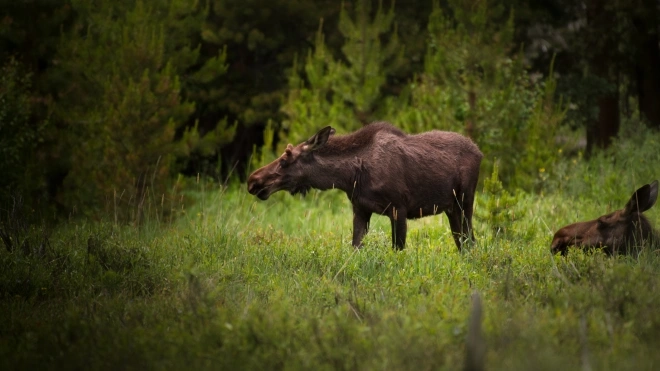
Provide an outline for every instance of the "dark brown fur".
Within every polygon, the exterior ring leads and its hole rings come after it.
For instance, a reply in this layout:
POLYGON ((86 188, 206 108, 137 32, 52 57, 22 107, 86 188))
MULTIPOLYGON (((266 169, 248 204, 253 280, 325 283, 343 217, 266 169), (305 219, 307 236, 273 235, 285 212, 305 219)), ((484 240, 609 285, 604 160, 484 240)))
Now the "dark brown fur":
POLYGON ((656 180, 650 184, 647 184, 638 189, 632 196, 624 208, 590 221, 576 223, 563 227, 555 233, 550 249, 555 253, 559 252, 563 255, 567 254, 568 247, 573 246, 584 248, 592 248, 601 247, 607 254, 620 253, 633 253, 639 251, 640 246, 649 245, 654 246, 658 241, 657 234, 653 229, 649 221, 642 213, 650 208, 655 204, 658 194, 658 181, 656 180))
POLYGON ((360 247, 373 213, 389 216, 391 221, 393 245, 400 249, 404 248, 407 230, 407 219, 413 219, 445 212, 448 217, 456 245, 460 248, 464 241, 474 239, 471 223, 474 199, 482 154, 471 140, 456 133, 439 131, 432 131, 410 136, 388 123, 373 123, 351 134, 333 137, 334 129, 326 127, 306 141, 296 146, 289 145, 281 157, 251 174, 248 180, 248 191, 265 201, 275 191, 286 190, 293 194, 306 192, 311 188, 323 190, 337 188, 345 191, 353 206, 353 246, 360 247))

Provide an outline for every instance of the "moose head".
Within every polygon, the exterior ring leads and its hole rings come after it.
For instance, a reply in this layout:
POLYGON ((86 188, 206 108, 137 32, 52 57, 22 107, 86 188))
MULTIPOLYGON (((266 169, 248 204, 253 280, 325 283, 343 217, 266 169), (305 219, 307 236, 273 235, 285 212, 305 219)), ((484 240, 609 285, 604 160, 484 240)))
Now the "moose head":
POLYGON ((314 152, 326 144, 330 136, 335 133, 335 129, 328 125, 307 140, 294 147, 293 145, 289 144, 282 155, 276 160, 252 173, 248 179, 248 192, 256 196, 262 200, 267 200, 271 194, 281 190, 289 191, 293 195, 300 193, 304 195, 312 188, 311 181, 317 174, 319 170, 315 163, 314 152))
POLYGON ((634 192, 624 208, 602 216, 594 220, 571 224, 560 229, 555 234, 551 246, 552 252, 566 255, 568 247, 573 246, 583 248, 592 248, 601 247, 607 254, 620 253, 630 253, 645 242, 658 243, 658 238, 649 221, 642 213, 650 208, 655 204, 658 194, 658 181, 657 180, 643 186, 634 192))

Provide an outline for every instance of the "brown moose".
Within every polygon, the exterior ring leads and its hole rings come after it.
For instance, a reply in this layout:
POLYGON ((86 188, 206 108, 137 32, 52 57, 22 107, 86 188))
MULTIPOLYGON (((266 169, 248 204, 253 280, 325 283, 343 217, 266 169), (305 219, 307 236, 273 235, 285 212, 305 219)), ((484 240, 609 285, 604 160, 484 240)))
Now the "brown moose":
POLYGON ((324 190, 335 188, 340 189, 346 193, 352 204, 353 212, 353 246, 360 247, 373 213, 389 216, 391 222, 393 247, 404 249, 407 230, 407 220, 446 212, 455 242, 460 250, 462 242, 475 240, 472 229, 473 205, 482 155, 478 147, 469 139, 454 132, 434 131, 410 135, 387 123, 379 122, 370 124, 353 133, 341 136, 333 136, 335 130, 328 125, 306 141, 296 146, 288 145, 284 153, 273 162, 257 170, 249 176, 247 184, 249 192, 263 200, 279 190, 305 194, 310 188, 324 190))
POLYGON ((649 184, 644 185, 635 192, 627 203, 624 208, 590 221, 576 223, 563 227, 555 233, 550 249, 554 253, 560 252, 563 256, 567 254, 568 247, 573 246, 583 248, 592 248, 601 247, 605 253, 610 254, 621 253, 625 254, 635 252, 645 243, 655 244, 659 242, 657 233, 653 229, 649 221, 642 213, 650 208, 655 204, 658 194, 658 181, 656 180, 649 184))

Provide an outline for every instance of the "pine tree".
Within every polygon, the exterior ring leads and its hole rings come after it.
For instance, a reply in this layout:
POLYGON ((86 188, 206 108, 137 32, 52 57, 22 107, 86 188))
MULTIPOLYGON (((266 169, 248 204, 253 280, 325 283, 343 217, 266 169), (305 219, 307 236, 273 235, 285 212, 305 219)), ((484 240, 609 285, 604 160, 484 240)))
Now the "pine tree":
POLYGON ((339 62, 338 77, 335 81, 334 89, 344 102, 353 107, 356 118, 364 124, 368 123, 372 120, 372 116, 380 105, 383 98, 382 88, 387 84, 387 77, 402 66, 404 48, 399 41, 396 27, 394 23, 394 10, 393 3, 387 12, 383 11, 382 0, 378 1, 378 8, 372 21, 371 16, 371 0, 361 0, 356 2, 355 19, 351 19, 345 3, 340 14, 339 29, 345 39, 345 43, 342 49, 343 62, 339 62), (381 38, 386 35, 390 36, 386 45, 381 45, 381 38))
POLYGON ((398 40, 396 28, 394 24, 394 10, 393 6, 385 13, 380 2, 373 17, 371 9, 371 0, 358 0, 356 4, 355 14, 353 19, 347 5, 343 5, 338 26, 344 38, 341 58, 335 57, 326 45, 321 22, 314 46, 314 50, 309 52, 302 70, 295 64, 289 80, 289 97, 282 110, 287 114, 287 119, 283 122, 284 136, 291 142, 296 142, 306 138, 313 129, 329 121, 340 131, 352 131, 380 116, 385 96, 382 90, 387 82, 387 77, 398 69, 402 62, 403 49, 398 40), (384 47, 381 43, 381 39, 388 39, 384 47))
POLYGON ((34 152, 42 138, 42 133, 48 121, 38 121, 33 125, 31 121, 32 112, 31 95, 31 75, 13 58, 9 58, 0 68, 0 175, 0 205, 6 205, 16 192, 22 191, 26 193, 38 189, 41 178, 35 175, 34 152))
MULTIPOLYGON (((61 96, 59 109, 54 113, 68 132, 68 139, 62 142, 62 155, 70 160, 70 170, 64 182, 64 188, 60 195, 60 202, 70 208, 81 210, 98 210, 99 206, 115 205, 109 199, 118 195, 119 203, 130 202, 134 220, 140 221, 145 200, 149 197, 160 199, 166 192, 167 181, 172 174, 177 146, 174 141, 176 129, 184 124, 194 110, 194 103, 183 101, 181 74, 197 62, 199 50, 178 33, 204 18, 204 8, 182 0, 164 0, 149 2, 138 0, 111 1, 101 0, 96 2, 76 1, 71 3, 80 16, 76 29, 63 38, 60 50, 61 67, 70 83, 61 96)), ((210 72, 202 68, 200 73, 191 77, 201 79, 210 72)))
POLYGON ((551 70, 548 78, 535 81, 528 75, 522 55, 515 53, 513 41, 514 28, 513 13, 484 1, 469 2, 451 1, 449 10, 444 10, 436 3, 429 21, 429 38, 424 72, 410 86, 410 94, 391 106, 388 115, 405 129, 412 132, 440 129, 461 132, 473 138, 488 156, 485 160, 483 170, 490 171, 494 158, 500 161, 500 174, 505 185, 529 189, 538 185, 558 151, 554 144, 554 135, 563 117, 562 107, 552 104, 555 85, 551 70))

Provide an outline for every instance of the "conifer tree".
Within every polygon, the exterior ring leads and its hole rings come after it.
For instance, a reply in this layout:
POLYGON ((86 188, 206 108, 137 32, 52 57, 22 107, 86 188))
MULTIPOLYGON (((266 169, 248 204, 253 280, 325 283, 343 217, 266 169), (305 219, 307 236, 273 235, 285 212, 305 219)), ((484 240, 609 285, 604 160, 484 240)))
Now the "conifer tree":
POLYGON ((9 58, 0 68, 0 175, 0 205, 6 205, 15 192, 20 190, 29 192, 37 188, 40 177, 34 175, 35 168, 34 157, 34 151, 40 141, 46 121, 39 122, 35 125, 31 124, 32 109, 30 101, 31 95, 31 77, 14 58, 9 58))
POLYGON ((284 135, 289 141, 294 142, 301 140, 317 126, 329 121, 341 131, 352 131, 380 116, 378 111, 383 107, 384 95, 382 90, 387 82, 387 77, 399 68, 402 62, 403 48, 399 42, 394 24, 394 9, 392 5, 385 13, 380 0, 376 12, 372 15, 371 0, 357 0, 354 12, 349 11, 348 5, 343 4, 338 25, 340 32, 344 38, 341 56, 336 58, 326 46, 321 23, 314 45, 314 50, 309 52, 302 70, 295 63, 290 79, 289 98, 282 108, 288 117, 283 123, 284 135), (385 45, 381 44, 381 39, 387 39, 385 45))
MULTIPOLYGON (((62 149, 62 155, 70 160, 70 170, 64 182, 64 190, 60 194, 60 202, 70 208, 81 210, 116 204, 107 200, 118 195, 120 203, 127 202, 136 205, 134 218, 139 221, 142 206, 147 196, 159 200, 166 191, 166 180, 171 177, 176 150, 182 148, 174 143, 175 132, 188 118, 194 110, 194 104, 183 100, 181 93, 182 83, 179 76, 197 61, 199 50, 178 33, 205 17, 201 5, 181 0, 163 0, 148 2, 137 0, 113 1, 101 0, 96 2, 76 1, 71 3, 80 16, 75 31, 63 37, 59 58, 70 83, 60 98, 59 109, 54 113, 70 133, 62 149)), ((188 78, 204 80, 210 69, 222 63, 222 55, 188 78)))
POLYGON ((436 2, 429 21, 429 38, 424 72, 410 86, 410 96, 402 96, 400 101, 390 105, 388 116, 408 131, 415 132, 437 129, 457 131, 472 137, 489 157, 485 159, 483 171, 489 172, 495 159, 499 159, 501 180, 507 185, 530 189, 539 183, 558 154, 554 144, 554 135, 563 117, 562 108, 553 103, 555 83, 551 70, 548 78, 535 81, 528 75, 522 56, 515 53, 513 38, 514 31, 513 14, 502 7, 483 1, 473 2, 451 1, 448 10, 443 10, 436 2))
POLYGON ((355 19, 352 19, 345 3, 340 14, 339 29, 345 39, 345 43, 342 48, 342 60, 338 69, 338 77, 335 81, 334 91, 353 108, 356 118, 364 124, 369 123, 383 98, 382 89, 386 83, 387 77, 400 68, 403 60, 404 47, 399 41, 394 20, 394 9, 393 4, 386 13, 382 7, 382 0, 378 1, 378 8, 372 20, 372 0, 360 0, 355 3, 355 19), (389 36, 388 42, 381 46, 381 38, 385 35, 389 36))

